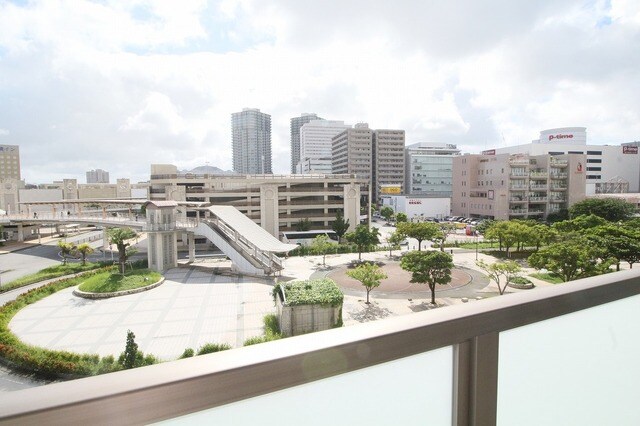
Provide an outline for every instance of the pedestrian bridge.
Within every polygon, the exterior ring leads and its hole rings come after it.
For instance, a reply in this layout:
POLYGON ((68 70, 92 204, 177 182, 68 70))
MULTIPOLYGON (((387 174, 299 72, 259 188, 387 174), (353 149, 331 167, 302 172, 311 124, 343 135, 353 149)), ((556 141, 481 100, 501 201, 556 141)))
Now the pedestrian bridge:
POLYGON ((177 203, 147 201, 147 217, 132 213, 124 213, 110 214, 105 211, 61 212, 41 212, 33 214, 0 215, 0 224, 18 225, 18 241, 23 241, 27 232, 46 224, 56 226, 78 224, 94 225, 105 228, 105 246, 107 229, 115 227, 128 227, 147 234, 149 241, 148 255, 150 268, 162 270, 177 266, 177 236, 186 234, 190 261, 195 261, 195 235, 205 237, 220 249, 232 262, 234 269, 241 273, 255 275, 273 275, 283 269, 282 260, 276 255, 294 249, 296 245, 282 243, 276 238, 232 206, 211 206, 199 209, 198 217, 194 218, 177 217, 177 203), (204 217, 200 217, 200 212, 204 212, 204 217))

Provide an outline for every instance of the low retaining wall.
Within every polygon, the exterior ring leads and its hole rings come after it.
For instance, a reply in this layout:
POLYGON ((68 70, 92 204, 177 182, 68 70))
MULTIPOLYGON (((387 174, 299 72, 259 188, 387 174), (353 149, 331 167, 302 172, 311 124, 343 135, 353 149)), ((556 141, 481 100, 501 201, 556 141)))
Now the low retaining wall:
POLYGON ((285 336, 293 336, 318 331, 326 330, 341 325, 342 319, 342 305, 336 307, 323 305, 304 305, 292 306, 284 305, 280 297, 276 297, 276 304, 279 322, 280 330, 285 336))
POLYGON ((84 298, 89 299, 102 299, 127 295, 134 294, 150 290, 157 287, 163 283, 165 279, 163 276, 158 282, 152 284, 147 286, 134 289, 127 290, 115 292, 101 293, 85 292, 81 291, 77 288, 73 290, 73 295, 84 298))

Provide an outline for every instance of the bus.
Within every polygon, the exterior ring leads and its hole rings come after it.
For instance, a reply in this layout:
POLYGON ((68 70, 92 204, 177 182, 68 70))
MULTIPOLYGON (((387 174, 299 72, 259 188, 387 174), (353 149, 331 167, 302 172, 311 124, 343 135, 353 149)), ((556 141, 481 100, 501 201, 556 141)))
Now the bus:
POLYGON ((283 242, 292 244, 303 245, 311 245, 314 239, 319 235, 325 235, 329 238, 329 242, 338 243, 338 237, 334 230, 312 230, 310 231, 291 231, 283 232, 283 242))

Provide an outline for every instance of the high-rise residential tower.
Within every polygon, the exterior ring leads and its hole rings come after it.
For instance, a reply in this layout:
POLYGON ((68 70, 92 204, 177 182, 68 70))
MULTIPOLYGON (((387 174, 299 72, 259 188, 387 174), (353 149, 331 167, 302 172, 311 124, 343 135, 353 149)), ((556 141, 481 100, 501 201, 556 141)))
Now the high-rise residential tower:
POLYGON ((332 173, 332 138, 346 129, 351 127, 342 121, 320 120, 313 120, 305 124, 300 129, 300 160, 298 163, 296 173, 308 174, 319 173, 323 173, 328 174, 332 173))
POLYGON ((272 174, 271 137, 271 116, 262 112, 258 109, 248 108, 244 108, 242 112, 232 113, 232 138, 233 160, 233 171, 244 174, 272 174))
POLYGON ((105 171, 101 169, 95 169, 97 170, 86 171, 86 180, 87 184, 98 183, 109 183, 109 172, 105 171))
POLYGON ((301 159, 300 152, 300 128, 305 124, 313 120, 324 120, 313 113, 302 113, 300 117, 295 117, 290 119, 291 155, 291 173, 293 174, 297 173, 297 166, 301 159))
POLYGON ((20 180, 21 178, 20 163, 19 146, 15 145, 0 145, 0 179, 13 179, 20 180))

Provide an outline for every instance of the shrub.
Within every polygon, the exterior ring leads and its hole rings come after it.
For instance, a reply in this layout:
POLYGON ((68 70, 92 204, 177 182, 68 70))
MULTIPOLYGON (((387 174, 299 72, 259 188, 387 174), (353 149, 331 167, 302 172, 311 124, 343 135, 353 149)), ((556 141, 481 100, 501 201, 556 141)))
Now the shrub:
POLYGON ((274 288, 272 292, 274 299, 279 296, 282 300, 286 300, 287 306, 306 305, 325 305, 338 306, 343 303, 344 296, 341 290, 333 280, 327 278, 323 279, 298 281, 282 284, 277 284, 274 288), (285 296, 283 298, 283 291, 285 296))
POLYGON ((181 356, 180 355, 179 359, 189 358, 187 357, 193 357, 195 353, 194 349, 190 348, 186 348, 188 349, 185 349, 181 356))
POLYGON ((517 276, 510 279, 510 283, 517 284, 532 284, 531 280, 528 279, 528 278, 520 276, 517 276))
POLYGON ((207 343, 200 347, 200 348, 197 353, 197 355, 202 355, 217 352, 226 350, 231 349, 231 346, 225 343, 220 344, 214 343, 207 343))
POLYGON ((281 334, 277 317, 275 314, 267 314, 263 319, 265 335, 261 336, 257 336, 251 337, 245 340, 243 345, 248 346, 252 345, 266 342, 276 340, 283 338, 283 335, 281 334))

